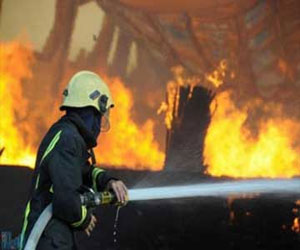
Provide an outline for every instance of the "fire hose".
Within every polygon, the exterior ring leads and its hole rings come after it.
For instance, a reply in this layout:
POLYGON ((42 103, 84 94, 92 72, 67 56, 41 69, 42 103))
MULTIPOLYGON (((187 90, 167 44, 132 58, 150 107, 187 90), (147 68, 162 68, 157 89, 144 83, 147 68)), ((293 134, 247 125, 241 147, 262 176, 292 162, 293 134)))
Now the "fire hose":
MULTIPOLYGON (((80 195, 81 204, 87 207, 92 209, 100 205, 106 205, 110 204, 117 205, 122 205, 118 202, 114 193, 109 191, 99 192, 95 192, 91 189, 87 187, 82 187, 86 191, 80 195)), ((24 250, 35 250, 42 234, 45 228, 52 217, 53 213, 53 206, 51 202, 43 211, 35 223, 26 242, 24 250)))
MULTIPOLYGON (((188 185, 143 188, 131 190, 127 190, 131 201, 151 200, 164 199, 184 198, 193 197, 203 197, 207 196, 214 197, 228 197, 229 195, 256 194, 276 194, 282 196, 288 194, 300 194, 300 181, 297 177, 296 179, 276 179, 264 180, 230 181, 218 183, 204 183, 188 185)), ((89 207, 94 208, 99 205, 112 204, 118 204, 115 195, 111 192, 95 193, 92 189, 86 188, 80 197, 81 203, 89 207)), ((25 250, 35 250, 40 237, 47 224, 52 216, 52 203, 47 207, 46 207, 36 222, 33 229, 30 234, 25 247, 25 250)))

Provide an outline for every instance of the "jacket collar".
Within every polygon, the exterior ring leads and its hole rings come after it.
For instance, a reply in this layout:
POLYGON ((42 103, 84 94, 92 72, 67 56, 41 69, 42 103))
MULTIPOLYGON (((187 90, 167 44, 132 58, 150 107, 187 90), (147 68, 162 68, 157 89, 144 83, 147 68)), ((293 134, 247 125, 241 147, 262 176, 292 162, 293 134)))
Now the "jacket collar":
POLYGON ((83 120, 82 119, 78 114, 74 113, 70 113, 70 114, 63 116, 62 119, 68 120, 74 124, 78 130, 80 134, 83 138, 86 144, 88 149, 90 149, 97 146, 97 142, 94 136, 93 135, 86 127, 83 120))

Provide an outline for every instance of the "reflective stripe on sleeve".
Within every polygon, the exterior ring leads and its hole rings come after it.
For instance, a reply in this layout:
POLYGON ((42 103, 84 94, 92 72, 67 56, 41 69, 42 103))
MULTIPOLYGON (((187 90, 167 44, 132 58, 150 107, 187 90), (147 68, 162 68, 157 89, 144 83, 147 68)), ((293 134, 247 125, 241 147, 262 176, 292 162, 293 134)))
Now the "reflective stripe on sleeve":
POLYGON ((99 175, 101 173, 106 172, 102 169, 98 168, 95 167, 93 170, 92 175, 93 189, 94 191, 98 191, 97 188, 97 178, 99 175))
MULTIPOLYGON (((58 141, 59 141, 62 130, 60 130, 60 131, 56 133, 56 134, 51 141, 42 157, 41 161, 40 161, 39 165, 41 165, 43 161, 47 156, 54 148, 58 141)), ((37 189, 39 184, 40 175, 38 174, 36 182, 35 189, 37 189)))

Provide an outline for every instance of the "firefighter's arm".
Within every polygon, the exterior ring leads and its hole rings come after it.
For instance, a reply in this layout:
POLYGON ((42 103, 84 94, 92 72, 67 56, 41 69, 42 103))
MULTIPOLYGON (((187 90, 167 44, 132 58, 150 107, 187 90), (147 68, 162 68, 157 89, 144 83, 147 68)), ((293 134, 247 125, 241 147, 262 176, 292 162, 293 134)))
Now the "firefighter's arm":
POLYGON ((91 170, 90 177, 91 175, 92 186, 94 190, 100 192, 106 190, 112 190, 116 195, 119 202, 124 203, 127 199, 127 189, 125 185, 122 181, 112 177, 108 175, 106 171, 98 167, 92 166, 91 165, 91 170))
POLYGON ((107 189, 107 184, 108 186, 109 181, 113 180, 117 180, 118 179, 111 177, 104 169, 92 165, 90 168, 90 178, 92 185, 92 189, 93 187, 94 191, 101 192, 107 189))
POLYGON ((73 227, 80 230, 85 229, 90 224, 91 214, 86 207, 82 205, 78 191, 82 183, 82 178, 81 174, 80 161, 78 157, 75 139, 69 136, 65 136, 63 135, 53 153, 48 161, 48 171, 49 171, 53 186, 53 215, 69 224, 73 227))

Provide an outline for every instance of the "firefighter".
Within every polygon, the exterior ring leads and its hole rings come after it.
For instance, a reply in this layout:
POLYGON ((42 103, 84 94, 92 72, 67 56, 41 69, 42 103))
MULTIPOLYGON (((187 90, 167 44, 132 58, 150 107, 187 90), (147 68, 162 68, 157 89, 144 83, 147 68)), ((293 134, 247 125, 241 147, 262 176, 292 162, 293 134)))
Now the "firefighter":
POLYGON ((49 130, 43 139, 38 150, 37 158, 30 191, 30 197, 26 207, 21 237, 21 250, 24 246, 35 223, 44 209, 52 202, 53 210, 53 215, 37 244, 37 249, 47 250, 54 249, 68 250, 76 248, 75 232, 79 230, 85 230, 86 234, 90 235, 96 224, 96 218, 87 207, 81 204, 79 189, 84 185, 98 191, 111 190, 116 194, 118 202, 125 203, 127 195, 127 188, 122 181, 109 176, 106 171, 95 166, 95 160, 93 149, 97 144, 97 138, 102 130, 109 130, 109 113, 114 104, 108 87, 98 75, 89 71, 80 71, 72 77, 67 87, 63 92, 64 100, 59 110, 67 111, 49 130))

